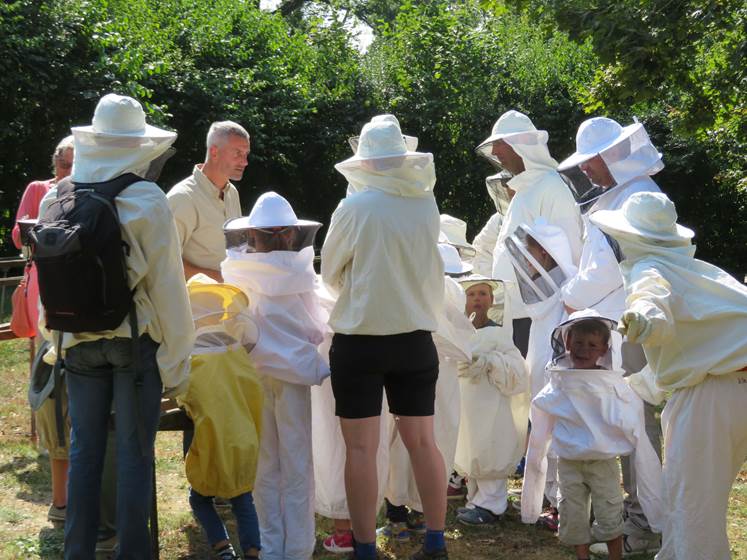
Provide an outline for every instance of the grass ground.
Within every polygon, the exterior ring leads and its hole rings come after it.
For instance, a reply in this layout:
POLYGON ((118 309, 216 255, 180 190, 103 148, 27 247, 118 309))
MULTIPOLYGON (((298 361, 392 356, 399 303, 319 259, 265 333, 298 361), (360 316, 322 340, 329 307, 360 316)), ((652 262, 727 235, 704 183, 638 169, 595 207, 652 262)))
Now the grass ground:
MULTIPOLYGON (((0 559, 61 559, 62 530, 53 527, 46 521, 46 513, 51 499, 49 462, 30 440, 30 417, 26 398, 28 355, 26 341, 0 342, 0 559)), ((210 557, 204 536, 192 517, 187 500, 188 488, 183 469, 180 434, 167 432, 157 435, 157 474, 161 559, 170 560, 210 557)), ((559 543, 558 538, 546 531, 522 525, 516 513, 511 511, 499 525, 477 529, 461 526, 454 521, 454 505, 449 505, 447 540, 452 560, 551 559, 575 558, 570 550, 559 543)), ((733 559, 747 559, 747 470, 743 470, 733 489, 729 506, 729 530, 733 559)), ((381 557, 389 560, 406 558, 420 543, 392 545, 380 542, 381 557)), ((318 517, 317 532, 319 538, 314 560, 330 560, 340 557, 325 552, 321 546, 321 538, 331 530, 331 522, 318 517)), ((637 559, 642 560, 652 556, 640 555, 637 559)))

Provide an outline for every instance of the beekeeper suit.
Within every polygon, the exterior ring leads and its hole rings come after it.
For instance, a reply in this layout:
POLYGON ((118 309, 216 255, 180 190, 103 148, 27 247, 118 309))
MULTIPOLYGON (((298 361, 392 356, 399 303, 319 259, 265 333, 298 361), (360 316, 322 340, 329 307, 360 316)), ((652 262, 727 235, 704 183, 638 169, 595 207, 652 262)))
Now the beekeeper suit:
POLYGON ((259 516, 263 555, 266 560, 309 560, 315 544, 314 517, 314 486, 311 441, 311 404, 309 386, 319 384, 329 373, 329 367, 317 349, 327 331, 326 318, 315 292, 317 278, 313 268, 313 239, 321 224, 298 219, 287 200, 272 191, 259 196, 249 216, 231 220, 224 225, 228 257, 220 264, 224 280, 241 288, 249 297, 251 314, 257 323, 260 335, 252 356, 265 392, 260 452, 254 496, 259 516))
POLYGON ((625 202, 620 210, 602 210, 591 215, 591 221, 618 241, 625 257, 621 266, 627 297, 627 308, 621 320, 629 342, 642 344, 659 388, 673 391, 662 414, 665 452, 664 475, 667 516, 659 560, 729 559, 730 553, 726 529, 726 513, 730 489, 747 455, 747 342, 747 288, 717 267, 694 258, 693 231, 676 224, 677 214, 673 204, 663 193, 635 193, 625 202))
MULTIPOLYGON (((584 121, 579 128, 576 139, 577 151, 559 165, 559 171, 565 172, 579 167, 589 175, 591 182, 587 191, 578 187, 578 183, 569 182, 582 210, 585 231, 584 242, 578 272, 562 289, 562 297, 566 306, 572 309, 593 308, 603 316, 618 320, 625 308, 625 294, 618 262, 624 258, 617 243, 589 221, 588 216, 598 210, 618 210, 628 197, 636 192, 661 192, 651 177, 663 168, 662 156, 652 144, 642 124, 636 123, 623 128, 614 120, 604 117, 596 117, 584 121), (603 173, 605 165, 609 173, 603 173)), ((627 458, 623 460, 624 485, 628 496, 626 500, 626 541, 629 548, 642 551, 656 547, 659 537, 652 534, 636 496, 634 467, 627 458)), ((627 344, 623 346, 623 367, 628 374, 638 372, 646 364, 640 345, 627 344)), ((645 407, 648 434, 654 448, 660 452, 661 428, 653 406, 647 403, 645 407)))
MULTIPOLYGON (((546 455, 550 446, 558 457, 569 462, 601 461, 635 453, 641 502, 652 526, 660 533, 663 517, 661 464, 646 435, 643 412, 643 403, 624 381, 619 356, 614 356, 612 344, 602 357, 597 360, 597 369, 575 369, 570 358, 568 333, 574 324, 589 319, 599 320, 612 330, 617 323, 601 317, 594 310, 585 310, 573 314, 570 319, 554 329, 552 336, 554 355, 548 369, 550 380, 546 387, 533 399, 531 407, 532 430, 530 435, 522 493, 521 514, 523 523, 535 523, 541 511, 545 476, 547 467, 546 455)), ((611 485, 620 492, 617 466, 611 485)), ((621 497, 618 505, 622 511, 621 497)))
POLYGON ((561 288, 577 272, 572 260, 569 242, 564 231, 540 218, 531 224, 520 224, 506 241, 507 252, 515 270, 521 299, 524 306, 532 320, 529 341, 529 348, 526 359, 530 377, 530 393, 533 398, 546 384, 545 367, 552 355, 550 340, 553 329, 566 317, 561 298, 561 288), (533 242, 541 247, 551 259, 543 264, 533 253, 533 242))
POLYGON ((507 185, 512 176, 508 171, 502 171, 485 179, 488 194, 496 207, 496 211, 478 234, 474 238, 472 243, 475 253, 471 260, 475 273, 489 278, 493 271, 493 258, 499 233, 512 196, 507 185))
POLYGON ((537 129, 527 116, 514 109, 503 114, 494 125, 492 134, 477 147, 477 153, 494 162, 498 160, 493 154, 493 144, 500 140, 505 141, 522 160, 524 169, 508 181, 508 185, 515 193, 504 216, 494 252, 493 267, 491 276, 506 282, 513 319, 528 317, 518 290, 512 265, 505 248, 505 241, 521 223, 529 224, 541 217, 564 231, 569 241, 571 262, 577 264, 581 253, 582 223, 572 195, 557 171, 557 162, 551 157, 547 147, 548 133, 537 129))
MULTIPOLYGON (((566 317, 561 298, 561 287, 576 273, 567 236, 561 228, 548 224, 542 217, 532 224, 520 224, 505 243, 507 252, 514 268, 522 301, 531 320, 526 361, 529 377, 530 400, 537 395, 546 384, 545 367, 552 355, 550 340, 553 329, 566 317), (536 247, 543 251, 544 257, 538 256, 536 247)), ((556 457, 552 454, 547 479, 546 495, 552 507, 557 507, 556 457)))
POLYGON ((584 241, 577 273, 562 289, 564 303, 570 308, 579 309, 593 308, 604 316, 618 320, 626 306, 622 277, 617 263, 622 259, 617 243, 606 236, 593 224, 589 222, 588 216, 595 211, 619 209, 628 197, 636 192, 661 192, 651 176, 663 169, 662 156, 651 143, 643 124, 636 123, 623 128, 614 120, 604 117, 596 117, 583 122, 579 128, 576 139, 577 151, 559 165, 558 170, 562 172, 583 164, 598 155, 606 165, 614 182, 610 185, 595 185, 583 194, 579 193, 578 202, 583 211, 584 241))
POLYGON ((248 313, 249 300, 236 286, 217 283, 206 275, 197 274, 188 281, 191 308, 196 330, 196 337, 191 359, 191 373, 187 392, 177 399, 195 424, 195 434, 185 459, 185 472, 191 487, 203 496, 219 496, 229 499, 250 491, 254 488, 260 441, 263 391, 254 366, 249 356, 258 339, 258 330, 248 313))
MULTIPOLYGON (((494 325, 490 324, 474 331, 469 342, 473 360, 460 364, 459 373, 460 394, 462 403, 455 466, 458 473, 467 477, 468 490, 467 509, 482 508, 497 516, 504 513, 508 504, 507 478, 513 474, 523 454, 528 424, 529 398, 529 383, 526 363, 513 343, 511 326, 494 325)), ((503 283, 478 275, 473 275, 459 281, 465 291, 478 284, 488 284, 492 288, 494 302, 502 300, 503 283)))
MULTIPOLYGON (((440 243, 438 247, 443 260, 446 275, 444 283, 444 308, 438 319, 438 329, 433 336, 439 359, 439 374, 437 384, 434 417, 434 431, 436 443, 444 459, 445 468, 444 477, 447 481, 453 468, 459 430, 460 412, 459 384, 457 374, 457 363, 471 360, 470 342, 475 331, 471 323, 464 314, 465 296, 461 287, 450 275, 457 276, 469 273, 473 266, 462 262, 456 248, 449 244, 440 243)), ((415 481, 408 453, 399 435, 395 416, 387 415, 389 421, 390 465, 386 496, 387 500, 395 506, 406 506, 411 509, 422 512, 422 504, 415 481)))

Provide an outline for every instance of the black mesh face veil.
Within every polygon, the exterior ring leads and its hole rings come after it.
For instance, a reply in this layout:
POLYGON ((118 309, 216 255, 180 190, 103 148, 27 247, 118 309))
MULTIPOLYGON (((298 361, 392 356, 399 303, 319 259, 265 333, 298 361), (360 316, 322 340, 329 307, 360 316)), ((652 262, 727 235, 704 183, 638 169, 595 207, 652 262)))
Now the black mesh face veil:
POLYGON ((224 232, 227 250, 231 250, 252 253, 264 253, 274 251, 292 251, 297 252, 307 247, 313 246, 316 235, 322 224, 299 225, 263 228, 231 228, 230 220, 224 227, 224 232))
POLYGON ((506 240, 506 247, 515 271, 520 294, 525 304, 532 304, 547 300, 559 291, 566 279, 565 272, 557 265, 545 269, 532 253, 529 247, 532 242, 539 245, 529 234, 524 226, 519 226, 506 240))
POLYGON ((585 317, 579 317, 566 321, 554 329, 551 337, 552 357, 552 363, 557 366, 561 365, 563 360, 569 355, 569 350, 566 345, 571 329, 585 322, 587 325, 587 330, 598 331, 606 330, 610 336, 608 343, 610 347, 605 355, 597 363, 605 369, 612 369, 611 343, 611 333, 617 328, 617 322, 613 320, 598 316, 587 316, 585 317))
POLYGON ((581 212, 586 213, 601 196, 612 189, 616 188, 616 184, 610 187, 605 187, 592 183, 586 175, 581 170, 577 165, 559 172, 565 183, 571 192, 581 212))

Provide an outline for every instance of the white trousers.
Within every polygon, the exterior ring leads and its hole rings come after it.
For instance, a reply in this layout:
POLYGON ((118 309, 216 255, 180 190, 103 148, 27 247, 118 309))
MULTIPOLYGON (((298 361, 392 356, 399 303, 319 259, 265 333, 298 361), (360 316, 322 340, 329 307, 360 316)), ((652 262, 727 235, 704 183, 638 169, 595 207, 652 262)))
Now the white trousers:
POLYGON ((656 556, 656 560, 727 560, 731 558, 726 529, 728 500, 732 486, 741 467, 747 457, 747 372, 708 377, 698 385, 675 391, 669 400, 662 414, 664 434, 665 460, 663 467, 666 503, 669 514, 665 521, 661 551, 656 556))
POLYGON ((253 495, 258 513, 263 560, 310 560, 315 544, 314 495, 314 479, 311 441, 311 403, 309 386, 288 383, 263 376, 264 397, 263 422, 256 482, 253 495))
POLYGON ((466 508, 472 508, 476 506, 490 511, 496 515, 502 515, 506 510, 508 506, 508 491, 506 479, 478 479, 468 478, 467 483, 468 494, 466 508))

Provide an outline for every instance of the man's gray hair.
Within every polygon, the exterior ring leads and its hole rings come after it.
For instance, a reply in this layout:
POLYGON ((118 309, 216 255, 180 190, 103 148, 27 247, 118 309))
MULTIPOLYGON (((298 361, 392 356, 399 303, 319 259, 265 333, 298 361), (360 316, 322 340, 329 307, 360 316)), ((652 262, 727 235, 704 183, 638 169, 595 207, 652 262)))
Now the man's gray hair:
POLYGON ((222 121, 212 123, 207 134, 206 145, 208 149, 212 146, 218 146, 223 145, 229 136, 236 136, 244 139, 250 142, 250 136, 244 127, 232 121, 222 121))
POLYGON ((67 150, 74 150, 74 138, 71 134, 61 140, 57 145, 53 153, 52 158, 52 165, 54 166, 67 150))

